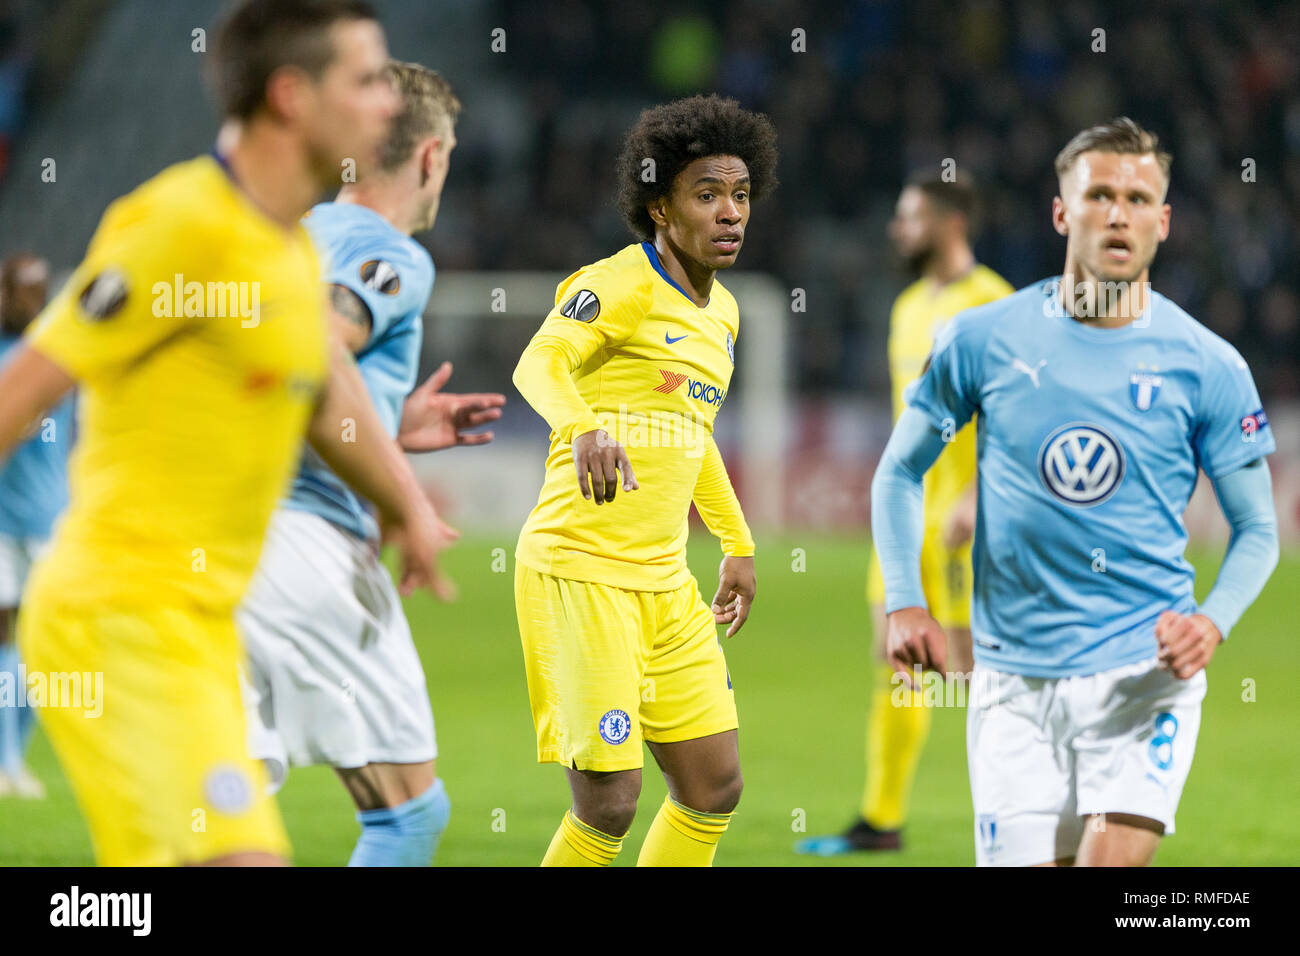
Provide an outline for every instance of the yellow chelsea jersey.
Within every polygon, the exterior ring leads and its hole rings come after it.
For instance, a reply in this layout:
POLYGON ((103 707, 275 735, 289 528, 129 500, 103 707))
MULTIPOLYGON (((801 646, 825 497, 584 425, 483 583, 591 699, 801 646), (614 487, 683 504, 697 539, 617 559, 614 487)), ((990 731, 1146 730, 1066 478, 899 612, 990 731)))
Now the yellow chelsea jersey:
MULTIPOLYGON (((996 300, 1014 291, 1012 286, 991 269, 978 264, 962 277, 941 286, 926 277, 912 283, 896 299, 891 314, 888 346, 894 416, 895 422, 905 406, 903 391, 920 375, 938 333, 958 312, 996 300)), ((975 427, 973 422, 956 436, 926 475, 926 524, 941 523, 976 477, 975 427)))
POLYGON ((653 245, 644 241, 574 273, 557 287, 554 306, 522 356, 514 381, 553 428, 543 488, 518 540, 517 560, 545 574, 639 590, 670 590, 689 579, 685 556, 689 511, 693 496, 710 528, 720 535, 727 554, 752 554, 754 548, 712 437, 714 421, 728 394, 740 317, 734 297, 715 279, 708 303, 700 308, 665 272, 653 245), (625 447, 640 490, 618 492, 614 501, 598 506, 580 495, 572 455, 571 438, 599 427, 625 447), (568 378, 577 390, 556 387, 568 378))
POLYGON ((70 504, 46 559, 33 574, 31 585, 48 605, 184 605, 225 612, 237 605, 256 566, 267 523, 299 457, 301 442, 327 368, 327 336, 317 257, 305 228, 279 226, 254 207, 214 158, 206 156, 172 166, 108 207, 82 263, 28 333, 30 345, 79 380, 79 433, 70 463, 70 504))

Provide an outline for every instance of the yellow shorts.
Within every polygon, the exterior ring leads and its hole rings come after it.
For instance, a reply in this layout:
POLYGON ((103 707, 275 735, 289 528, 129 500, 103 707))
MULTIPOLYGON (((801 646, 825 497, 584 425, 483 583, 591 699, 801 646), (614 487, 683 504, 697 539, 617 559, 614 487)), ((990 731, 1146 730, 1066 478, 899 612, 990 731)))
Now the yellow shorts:
MULTIPOLYGON (((926 526, 921 559, 922 588, 931 614, 942 627, 969 628, 972 587, 971 542, 950 550, 943 544, 941 526, 926 526)), ((871 559, 867 591, 868 601, 874 605, 883 605, 885 601, 883 577, 874 552, 871 559)))
POLYGON ((546 575, 517 561, 515 579, 516 607, 524 654, 531 707, 537 733, 539 762, 557 762, 577 770, 616 771, 643 767, 642 741, 670 743, 708 736, 738 728, 734 694, 713 615, 701 597, 694 578, 677 590, 662 592, 637 591, 546 575))
POLYGON ((34 675, 42 675, 53 689, 58 674, 81 673, 81 700, 48 699, 38 714, 86 819, 98 864, 106 866, 169 865, 206 861, 240 851, 261 851, 289 857, 289 844, 276 804, 267 794, 265 769, 249 756, 237 671, 240 644, 232 617, 172 608, 128 609, 47 607, 35 596, 24 604, 19 631, 30 696, 34 675), (97 701, 86 689, 97 685, 103 690, 97 701))

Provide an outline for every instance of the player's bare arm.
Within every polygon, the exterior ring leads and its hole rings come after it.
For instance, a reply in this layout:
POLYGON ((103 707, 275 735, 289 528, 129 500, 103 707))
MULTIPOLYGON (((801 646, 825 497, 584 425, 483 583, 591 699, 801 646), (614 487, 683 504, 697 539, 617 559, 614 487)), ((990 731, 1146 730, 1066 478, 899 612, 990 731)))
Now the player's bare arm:
POLYGON ((389 438, 367 394, 354 361, 343 342, 336 340, 332 351, 330 371, 326 389, 309 426, 308 439, 327 464, 355 491, 372 502, 378 509, 387 540, 394 544, 402 555, 403 572, 399 590, 405 596, 420 588, 427 588, 444 601, 454 597, 453 585, 439 571, 436 556, 460 535, 439 519, 396 443, 389 438))
POLYGON ((0 460, 4 459, 12 448, 19 443, 42 413, 56 404, 76 382, 62 368, 39 352, 24 344, 19 344, 14 348, 12 357, 0 371, 0 393, 7 397, 0 405, 0 460))
POLYGON ((592 500, 598 506, 607 501, 613 501, 619 484, 619 474, 622 473, 622 490, 630 492, 639 488, 631 463, 623 446, 611 438, 604 429, 596 429, 577 436, 573 441, 572 450, 579 488, 585 499, 592 500))
POLYGON ((406 452, 430 452, 452 447, 487 444, 494 438, 494 431, 472 433, 468 430, 499 420, 507 398, 501 393, 479 393, 453 394, 440 391, 452 374, 452 363, 444 361, 436 371, 408 396, 404 404, 397 440, 406 452))
MULTIPOLYGON (((373 405, 358 366, 351 356, 366 346, 372 330, 372 318, 369 308, 356 292, 343 285, 335 283, 330 286, 330 324, 332 328, 335 352, 332 363, 330 387, 345 388, 351 402, 364 406, 374 415, 373 405)), ((434 575, 429 586, 440 599, 451 600, 455 593, 454 583, 438 572, 435 564, 434 575)), ((405 458, 399 453, 392 460, 394 466, 414 483, 415 479, 405 458)), ((459 535, 440 521, 435 514, 440 536, 446 538, 445 548, 459 535)), ((400 524, 385 519, 385 534, 400 534, 400 524)), ((376 416, 371 426, 381 424, 376 416)), ((427 504, 427 498, 421 492, 419 496, 427 504)), ((360 421, 354 418, 357 428, 362 427, 360 421)))
POLYGON ((372 330, 372 316, 369 308, 357 293, 343 285, 335 283, 330 286, 329 304, 331 311, 331 322, 335 334, 354 355, 366 345, 372 330))
POLYGON ((724 556, 719 569, 719 585, 710 607, 718 624, 730 624, 725 635, 728 639, 738 632, 747 620, 756 592, 756 576, 753 556, 724 556))
MULTIPOLYGON (((404 451, 429 452, 459 445, 475 445, 489 443, 495 435, 491 432, 467 434, 468 430, 498 419, 505 402, 505 396, 497 393, 481 393, 462 395, 440 393, 451 373, 451 363, 445 363, 408 397, 404 405, 398 440, 404 451)), ((329 302, 334 335, 354 354, 360 352, 370 340, 373 324, 370 309, 359 295, 347 286, 336 283, 331 285, 329 302)))

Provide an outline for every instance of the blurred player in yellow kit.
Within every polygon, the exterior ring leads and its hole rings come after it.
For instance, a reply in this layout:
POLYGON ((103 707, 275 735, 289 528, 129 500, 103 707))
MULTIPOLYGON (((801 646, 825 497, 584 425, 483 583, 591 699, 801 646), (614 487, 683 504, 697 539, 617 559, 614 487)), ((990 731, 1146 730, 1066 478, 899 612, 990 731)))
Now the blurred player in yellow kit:
POLYGON ((664 774, 669 790, 640 851, 638 866, 709 866, 741 793, 735 697, 716 628, 725 622, 729 638, 745 623, 755 591, 754 545, 712 433, 732 375, 740 318, 735 300, 714 277, 737 261, 753 199, 775 188, 775 133, 767 119, 717 97, 693 97, 645 111, 626 138, 618 166, 621 212, 640 241, 575 273, 558 286, 554 307, 519 360, 513 382, 552 428, 544 486, 518 540, 515 594, 540 761, 564 764, 574 799, 542 862, 549 866, 598 866, 612 863, 636 812, 645 741, 664 774), (724 552, 712 608, 704 603, 685 560, 691 500, 724 552))
POLYGON ((267 864, 284 860, 289 846, 260 765, 249 757, 237 674, 240 646, 232 614, 256 566, 268 520, 298 460, 304 433, 331 467, 375 503, 395 532, 412 585, 428 582, 438 541, 437 520, 338 348, 329 348, 318 260, 299 218, 337 177, 345 157, 370 165, 398 103, 383 74, 388 51, 372 9, 355 0, 257 0, 239 5, 224 22, 213 54, 214 80, 227 124, 214 154, 174 165, 108 208, 79 268, 41 316, 0 377, 0 457, 35 416, 79 382, 81 431, 71 464, 70 503, 48 556, 33 570, 18 625, 29 672, 102 674, 102 714, 87 713, 76 701, 47 701, 40 717, 84 813, 98 861, 104 865, 267 864), (355 420, 355 441, 344 441, 341 422, 355 420))
MULTIPOLYGON (((888 348, 894 421, 904 409, 903 391, 921 374, 937 333, 957 312, 996 300, 1014 291, 1010 284, 974 258, 970 237, 976 197, 972 183, 962 175, 949 182, 936 175, 916 175, 901 192, 889 228, 891 241, 917 279, 898 296, 891 312, 888 348)), ((885 593, 879 565, 873 556, 867 590, 872 611, 875 670, 871 709, 867 729, 867 781, 859 819, 842 835, 810 838, 796 845, 798 852, 832 855, 860 850, 901 850, 901 831, 920 754, 928 734, 931 716, 919 693, 898 690, 892 667, 884 661, 885 593), (902 693, 905 706, 895 705, 902 693)), ((950 669, 963 680, 973 666, 970 629, 971 549, 976 510, 976 431, 973 423, 951 435, 950 443, 924 479, 925 541, 922 556, 922 580, 929 606, 948 634, 950 669)))

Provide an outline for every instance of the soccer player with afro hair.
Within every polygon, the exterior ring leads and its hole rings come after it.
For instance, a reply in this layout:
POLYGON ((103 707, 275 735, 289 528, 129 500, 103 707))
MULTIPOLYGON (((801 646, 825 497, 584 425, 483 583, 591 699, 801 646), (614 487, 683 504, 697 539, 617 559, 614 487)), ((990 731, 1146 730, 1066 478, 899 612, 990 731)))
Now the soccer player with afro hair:
POLYGON ((640 850, 639 866, 709 866, 741 794, 736 707, 717 626, 733 637, 747 619, 756 589, 753 540, 711 433, 731 379, 740 320, 736 301, 715 277, 738 259, 753 201, 775 188, 776 136, 769 120, 717 96, 696 96, 646 110, 629 133, 618 161, 620 209, 638 242, 576 272, 558 286, 553 307, 520 359, 513 382, 552 428, 544 485, 518 540, 515 595, 540 761, 564 764, 573 798, 542 864, 598 867, 614 861, 637 809, 645 740, 670 790, 640 850), (685 561, 691 502, 723 547, 719 583, 710 605, 705 603, 685 561))

